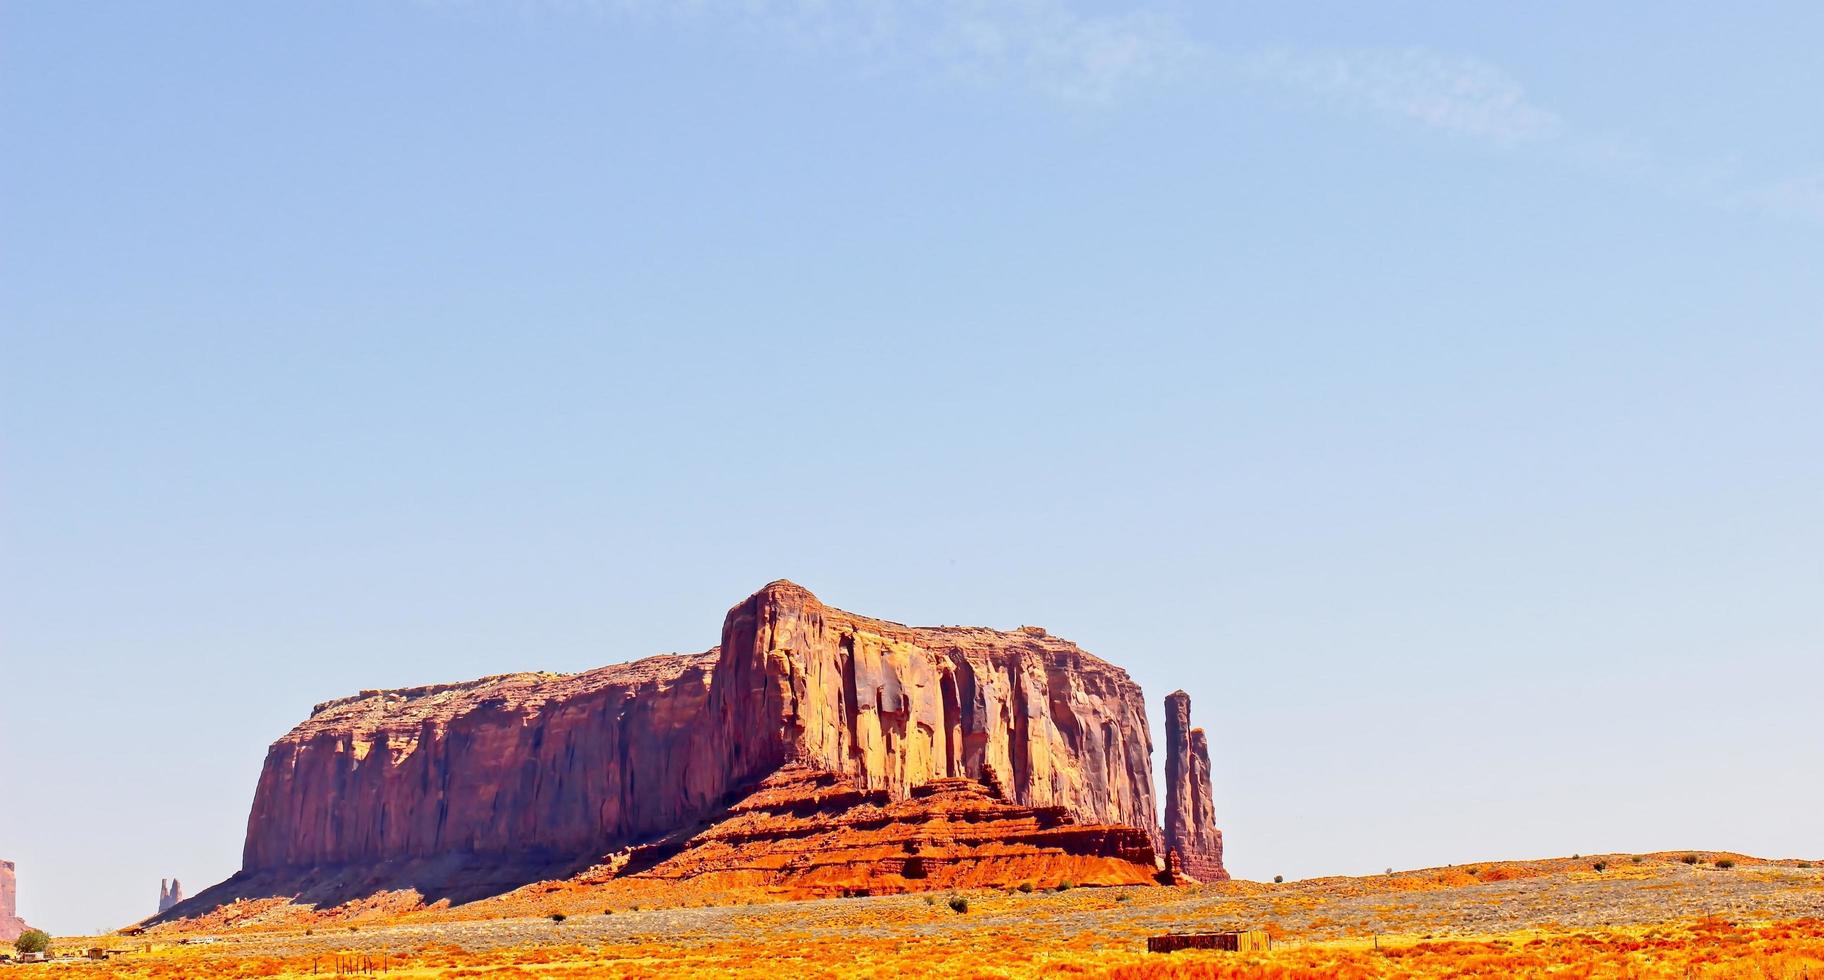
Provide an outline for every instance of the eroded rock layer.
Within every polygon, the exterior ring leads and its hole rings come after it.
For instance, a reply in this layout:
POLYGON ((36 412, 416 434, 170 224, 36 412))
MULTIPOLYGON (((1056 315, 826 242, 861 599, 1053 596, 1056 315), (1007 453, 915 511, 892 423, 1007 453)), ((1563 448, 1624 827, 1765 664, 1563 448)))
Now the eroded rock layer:
POLYGON ((701 823, 788 763, 845 776, 856 789, 901 801, 932 780, 980 778, 989 769, 1002 774, 1009 803, 1028 808, 1055 808, 1084 825, 1124 824, 1156 843, 1158 831, 1150 774, 1150 744, 1141 692, 1125 672, 1034 626, 1010 632, 964 627, 913 628, 828 608, 800 586, 776 581, 734 607, 725 617, 720 646, 702 654, 664 656, 572 675, 512 674, 465 683, 363 693, 317 706, 309 719, 271 746, 255 793, 240 878, 272 884, 333 868, 410 866, 414 888, 437 884, 422 868, 480 864, 543 870, 569 860, 587 860, 701 823))
POLYGON ((9 943, 19 937, 28 927, 16 914, 17 887, 15 865, 9 861, 0 860, 0 941, 9 943))
POLYGON ((1215 820, 1207 740, 1203 729, 1190 727, 1190 698, 1182 689, 1165 698, 1166 806, 1164 824, 1165 849, 1171 869, 1203 882, 1226 880, 1230 877, 1223 865, 1223 840, 1215 820))
POLYGON ((723 888, 763 888, 796 897, 872 894, 1022 883, 1048 888, 1064 883, 1102 885, 1151 884, 1158 879, 1153 845, 1147 833, 1125 825, 1080 824, 1061 806, 1028 807, 1007 802, 993 779, 943 778, 915 787, 907 798, 896 799, 885 789, 860 789, 849 775, 789 765, 768 778, 721 821, 686 841, 680 853, 633 877, 706 882, 723 888))

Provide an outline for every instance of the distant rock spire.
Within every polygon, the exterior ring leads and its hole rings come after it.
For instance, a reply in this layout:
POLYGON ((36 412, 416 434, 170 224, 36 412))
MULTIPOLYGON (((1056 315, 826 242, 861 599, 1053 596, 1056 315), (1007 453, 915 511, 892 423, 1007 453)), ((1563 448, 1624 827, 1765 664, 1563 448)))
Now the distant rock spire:
POLYGON ((184 900, 181 885, 177 879, 171 878, 167 885, 167 879, 161 879, 158 912, 163 913, 184 900))
POLYGON ((1227 880, 1229 876, 1223 864, 1223 837, 1215 822, 1207 741, 1204 730, 1190 727, 1190 698, 1180 689, 1165 698, 1166 805, 1163 828, 1169 868, 1174 860, 1179 870, 1199 881, 1227 880))

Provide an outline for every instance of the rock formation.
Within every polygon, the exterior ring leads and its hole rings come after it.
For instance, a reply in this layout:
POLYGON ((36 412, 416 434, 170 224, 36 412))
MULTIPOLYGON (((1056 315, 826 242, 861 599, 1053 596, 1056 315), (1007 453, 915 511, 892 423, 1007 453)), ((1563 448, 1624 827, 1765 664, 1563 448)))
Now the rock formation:
POLYGON ((158 908, 159 913, 165 912, 185 900, 181 885, 177 879, 173 878, 169 882, 169 888, 165 879, 161 879, 160 894, 158 908))
POLYGON ((9 861, 0 860, 0 942, 10 942, 16 939, 29 928, 16 914, 16 904, 17 890, 15 865, 9 861))
POLYGON ((764 780, 756 791, 730 809, 728 817, 684 842, 680 853, 633 877, 697 881, 722 889, 761 887, 795 897, 871 894, 1023 883, 1049 888, 1064 882, 1103 885, 1151 884, 1158 880, 1154 848, 1147 833, 1126 825, 1078 824, 1062 806, 1028 807, 1006 802, 994 779, 941 778, 914 788, 909 798, 895 799, 886 789, 863 790, 847 775, 789 764, 764 780))
POLYGON ((1182 689, 1165 698, 1166 805, 1164 823, 1164 843, 1170 870, 1203 882, 1226 880, 1230 877, 1223 865, 1223 837, 1215 822, 1207 741, 1203 729, 1190 727, 1190 698, 1182 689))
MULTIPOLYGON (((1124 824, 1157 848, 1159 839, 1143 696, 1125 672, 1034 626, 1010 633, 971 627, 909 627, 833 609, 796 584, 772 582, 727 612, 719 646, 700 654, 666 655, 572 675, 525 673, 402 690, 372 691, 325 703, 270 748, 255 794, 240 874, 197 899, 295 893, 306 882, 319 902, 393 885, 460 901, 587 868, 607 854, 716 821, 787 764, 840 778, 877 807, 913 799, 922 785, 943 798, 974 792, 945 781, 1002 774, 1007 805, 1033 812, 1009 821, 1071 819, 1081 829, 1124 824)), ((1132 839, 1111 847, 1131 856, 1132 839)))

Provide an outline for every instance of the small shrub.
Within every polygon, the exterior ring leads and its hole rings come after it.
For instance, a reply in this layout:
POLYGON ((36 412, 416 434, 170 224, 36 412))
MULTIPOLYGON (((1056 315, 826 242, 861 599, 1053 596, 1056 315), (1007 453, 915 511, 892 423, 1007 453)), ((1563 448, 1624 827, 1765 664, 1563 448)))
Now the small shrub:
POLYGON ((614 914, 614 910, 611 908, 605 908, 602 913, 605 916, 610 916, 614 914))
POLYGON ((1643 860, 1641 856, 1636 855, 1631 858, 1631 863, 1636 864, 1640 864, 1643 860))
POLYGON ((1471 867, 1466 869, 1466 873, 1473 877, 1480 875, 1480 869, 1476 867, 1471 867))
POLYGON ((549 919, 555 924, 560 924, 566 920, 567 918, 566 914, 559 912, 550 913, 549 919))
POLYGON ((963 914, 969 912, 969 903, 967 899, 961 896, 954 896, 949 899, 948 904, 952 911, 959 914, 963 914))
POLYGON ((928 906, 936 906, 936 899, 933 895, 927 894, 922 896, 924 904, 928 906))
POLYGON ((1074 886, 1072 882, 1068 880, 1062 880, 1056 887, 1055 891, 1061 893, 1071 890, 1074 886))
POLYGON ((1736 864, 1734 860, 1725 858, 1715 861, 1715 867, 1726 870, 1734 868, 1736 864))
POLYGON ((630 911, 637 912, 641 910, 641 906, 639 904, 635 904, 630 907, 630 911))
POLYGON ((1273 877, 1273 882, 1277 884, 1279 883, 1283 883, 1284 879, 1283 875, 1277 875, 1273 877))
POLYGON ((1116 896, 1115 901, 1118 903, 1125 903, 1129 901, 1132 896, 1126 893, 1122 893, 1116 896))
POLYGON ((1698 856, 1694 854, 1688 854, 1678 859, 1683 863, 1689 865, 1695 865, 1700 862, 1698 856))
POLYGON ((1389 875, 1393 874, 1393 870, 1390 866, 1385 871, 1386 874, 1389 875))
POLYGON ((14 949, 21 954, 38 953, 45 953, 50 949, 51 938, 49 934, 40 929, 31 929, 22 933, 14 942, 14 949))
POLYGON ((1582 855, 1578 854, 1573 854, 1572 857, 1573 860, 1580 860, 1582 855))
POLYGON ((1801 869, 1811 869, 1814 867, 1813 862, 1801 862, 1797 865, 1801 869))
POLYGON ((1024 894, 1031 894, 1034 890, 1034 884, 1028 881, 1029 882, 1023 882, 1018 885, 1018 891, 1024 894))
POLYGON ((1607 864, 1603 861, 1596 861, 1591 866, 1593 870, 1600 873, 1606 870, 1607 864))

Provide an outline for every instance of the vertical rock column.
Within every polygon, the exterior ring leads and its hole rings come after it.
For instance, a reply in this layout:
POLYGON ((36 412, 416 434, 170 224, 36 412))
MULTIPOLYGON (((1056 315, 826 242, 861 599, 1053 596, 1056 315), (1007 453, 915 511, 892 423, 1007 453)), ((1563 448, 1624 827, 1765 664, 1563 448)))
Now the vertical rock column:
POLYGON ((10 943, 24 931, 27 925, 16 917, 16 890, 15 867, 10 861, 0 861, 0 942, 10 943))
POLYGON ((1190 698, 1182 689, 1165 698, 1166 805, 1163 831, 1168 859, 1182 873, 1202 882, 1226 880, 1230 877, 1224 867, 1222 834, 1215 824, 1207 740, 1203 730, 1190 728, 1190 698))

